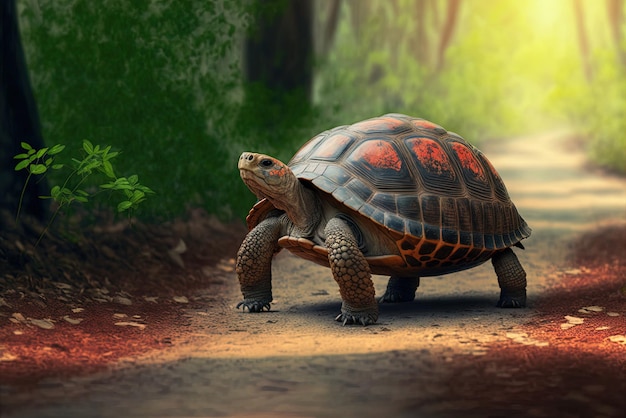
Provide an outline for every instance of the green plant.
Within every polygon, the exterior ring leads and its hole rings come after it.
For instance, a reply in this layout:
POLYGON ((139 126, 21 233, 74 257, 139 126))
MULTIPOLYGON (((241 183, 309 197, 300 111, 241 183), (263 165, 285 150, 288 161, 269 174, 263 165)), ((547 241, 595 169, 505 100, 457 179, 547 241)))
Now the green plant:
POLYGON ((98 145, 93 145, 89 140, 83 140, 82 147, 84 154, 82 159, 72 158, 70 164, 55 163, 56 158, 67 146, 59 144, 49 147, 45 147, 37 150, 25 142, 20 143, 24 152, 14 156, 15 160, 20 160, 15 167, 16 171, 27 169, 28 175, 21 193, 16 219, 19 219, 23 197, 27 186, 33 175, 44 175, 51 170, 61 170, 69 167, 71 171, 64 180, 62 185, 55 185, 51 188, 49 196, 39 196, 43 199, 52 199, 57 203, 57 207, 39 240, 55 219, 61 208, 68 207, 74 202, 86 203, 97 194, 107 190, 121 194, 122 200, 117 205, 117 211, 130 213, 154 191, 140 183, 137 175, 132 175, 128 177, 118 177, 115 173, 111 160, 118 156, 119 152, 111 150, 111 146, 102 147, 98 145), (97 172, 105 176, 106 182, 97 185, 100 190, 91 193, 84 189, 97 172))

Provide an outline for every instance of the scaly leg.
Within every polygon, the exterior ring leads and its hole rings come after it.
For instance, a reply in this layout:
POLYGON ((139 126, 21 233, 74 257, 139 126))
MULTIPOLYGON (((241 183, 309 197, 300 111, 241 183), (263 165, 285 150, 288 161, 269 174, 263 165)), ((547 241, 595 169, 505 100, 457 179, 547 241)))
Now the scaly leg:
POLYGON ((343 301, 340 315, 335 320, 348 324, 359 324, 366 325, 376 323, 378 316, 378 306, 374 297, 375 293, 369 266, 358 246, 357 242, 352 231, 346 222, 338 218, 333 218, 328 223, 325 229, 329 261, 333 276, 339 286, 341 296, 343 301))
POLYGON ((497 304, 498 307, 507 308, 520 308, 526 306, 526 284, 527 286, 526 274, 517 257, 511 249, 507 248, 492 257, 492 263, 498 278, 498 282, 501 289, 500 299, 497 304))
POLYGON ((379 299, 379 303, 392 303, 409 302, 415 300, 415 294, 420 282, 419 277, 403 277, 391 276, 388 282, 387 288, 383 296, 379 299))
POLYGON ((281 235, 282 224, 279 218, 271 217, 258 224, 245 238, 237 254, 236 270, 244 300, 238 304, 237 308, 241 307, 245 311, 246 307, 250 312, 260 312, 265 309, 269 311, 272 299, 271 274, 271 264, 273 256, 278 248, 277 242, 281 235))

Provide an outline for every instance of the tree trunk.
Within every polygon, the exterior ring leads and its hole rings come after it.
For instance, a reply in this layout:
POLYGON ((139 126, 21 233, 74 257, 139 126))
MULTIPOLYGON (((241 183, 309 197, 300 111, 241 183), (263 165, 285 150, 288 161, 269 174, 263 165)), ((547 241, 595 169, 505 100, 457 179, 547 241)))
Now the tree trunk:
POLYGON ((622 67, 622 69, 626 68, 626 50, 622 44, 622 37, 623 11, 623 0, 606 0, 607 12, 611 34, 615 45, 616 54, 618 61, 622 67))
POLYGON ((437 71, 441 71, 443 69, 445 62, 445 53, 451 40, 456 24, 460 4, 460 0, 448 0, 447 14, 445 23, 443 28, 437 53, 437 71))
POLYGON ((319 44, 318 53, 320 57, 324 58, 327 56, 333 45, 338 24, 341 6, 341 0, 330 0, 322 3, 321 6, 323 6, 325 10, 325 17, 320 29, 319 44))
POLYGON ((573 7, 576 21, 576 25, 581 56, 584 74, 587 81, 592 81, 592 71, 590 59, 590 51, 586 28, 584 18, 583 8, 581 0, 573 0, 573 7))
POLYGON ((429 67, 429 44, 428 33, 426 25, 427 19, 426 17, 427 5, 424 1, 419 1, 415 3, 416 9, 415 21, 416 27, 416 38, 413 43, 416 56, 418 63, 424 67, 429 67))
MULTIPOLYGON (((21 194, 28 173, 24 170, 18 172, 14 171, 16 161, 13 156, 24 151, 19 147, 22 141, 28 142, 35 148, 42 148, 44 145, 41 133, 39 117, 30 82, 20 37, 15 0, 1 0, 0 5, 0 197, 0 209, 16 214, 21 194)), ((47 194, 47 187, 44 181, 30 181, 23 198, 21 213, 41 220, 46 217, 46 207, 38 195, 47 194)))
POLYGON ((312 0, 291 0, 286 2, 277 0, 258 0, 255 28, 246 40, 245 57, 245 69, 248 82, 258 83, 275 92, 292 93, 297 91, 301 93, 304 99, 310 100, 312 85, 313 69, 313 39, 312 0))

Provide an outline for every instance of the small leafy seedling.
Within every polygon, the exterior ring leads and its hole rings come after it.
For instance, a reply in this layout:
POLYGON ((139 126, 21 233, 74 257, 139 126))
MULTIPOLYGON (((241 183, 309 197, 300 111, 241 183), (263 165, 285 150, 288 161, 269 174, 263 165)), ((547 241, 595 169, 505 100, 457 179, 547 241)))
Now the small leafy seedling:
POLYGON ((62 185, 54 185, 50 191, 50 196, 39 196, 43 199, 53 199, 58 205, 49 222, 39 238, 38 242, 57 216, 60 209, 68 206, 75 202, 86 203, 99 192, 91 194, 82 188, 94 173, 102 173, 109 181, 98 185, 101 191, 119 192, 124 199, 117 204, 117 211, 130 213, 154 191, 140 183, 137 175, 132 175, 128 177, 117 177, 114 170, 111 160, 119 155, 119 152, 112 151, 110 146, 102 147, 98 145, 93 145, 89 140, 83 140, 82 147, 84 154, 82 159, 72 158, 70 165, 55 163, 55 158, 67 147, 59 144, 37 150, 25 142, 20 143, 24 152, 14 156, 15 160, 19 160, 14 169, 18 171, 26 169, 28 173, 19 201, 16 219, 19 219, 23 199, 26 188, 33 175, 44 175, 50 170, 60 170, 67 167, 71 170, 62 185))

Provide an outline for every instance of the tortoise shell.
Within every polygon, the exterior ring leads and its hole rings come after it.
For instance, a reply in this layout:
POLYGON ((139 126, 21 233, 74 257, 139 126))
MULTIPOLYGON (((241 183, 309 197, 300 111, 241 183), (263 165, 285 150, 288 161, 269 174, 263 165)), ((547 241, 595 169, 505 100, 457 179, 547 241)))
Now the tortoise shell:
MULTIPOLYGON (((396 272, 404 267, 417 271, 422 275, 437 274, 468 268, 489 259, 495 252, 517 244, 530 235, 531 230, 516 209, 499 174, 482 153, 458 135, 426 120, 399 114, 388 114, 346 126, 341 126, 324 132, 309 140, 293 157, 288 165, 299 179, 322 192, 343 210, 360 215, 361 220, 374 223, 394 237, 401 257, 368 258, 373 271, 386 272, 383 266, 394 263, 396 272)), ((254 207, 247 219, 251 229, 272 209, 271 204, 263 200, 254 207)), ((324 264, 325 248, 315 248, 321 257, 302 256, 324 264)), ((302 246, 301 242, 289 243, 284 239, 278 243, 286 247, 302 246)))

